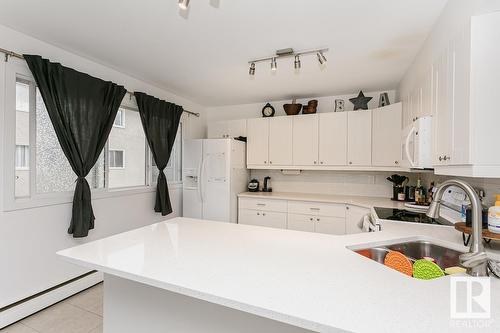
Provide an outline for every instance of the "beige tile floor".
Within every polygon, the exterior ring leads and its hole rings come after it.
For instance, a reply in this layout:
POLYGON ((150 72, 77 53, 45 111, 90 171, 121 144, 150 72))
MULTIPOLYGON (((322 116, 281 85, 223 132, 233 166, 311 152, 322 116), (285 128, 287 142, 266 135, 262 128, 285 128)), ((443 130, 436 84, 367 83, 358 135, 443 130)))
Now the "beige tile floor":
POLYGON ((99 284, 93 287, 71 297, 63 301, 24 319, 17 323, 0 330, 0 333, 102 333, 102 319, 103 307, 102 284, 99 284))

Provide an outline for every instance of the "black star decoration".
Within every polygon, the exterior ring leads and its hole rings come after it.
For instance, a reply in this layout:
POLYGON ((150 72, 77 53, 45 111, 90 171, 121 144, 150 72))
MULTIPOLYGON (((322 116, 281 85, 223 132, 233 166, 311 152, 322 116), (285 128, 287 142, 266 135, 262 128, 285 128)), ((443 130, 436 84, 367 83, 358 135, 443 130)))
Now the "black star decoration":
POLYGON ((364 110, 368 110, 368 102, 373 98, 371 97, 365 97, 362 91, 360 91, 358 96, 355 98, 351 98, 348 100, 354 104, 354 110, 358 110, 360 109, 364 110))

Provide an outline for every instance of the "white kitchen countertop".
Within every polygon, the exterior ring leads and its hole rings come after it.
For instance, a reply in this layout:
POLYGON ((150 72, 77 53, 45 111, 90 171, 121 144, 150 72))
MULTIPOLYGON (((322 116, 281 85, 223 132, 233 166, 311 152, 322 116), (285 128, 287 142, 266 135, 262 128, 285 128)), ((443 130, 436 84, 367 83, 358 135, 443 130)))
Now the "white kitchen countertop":
POLYGON ((404 208, 404 202, 394 201, 388 198, 380 197, 360 196, 338 195, 319 194, 307 193, 277 192, 245 192, 238 195, 238 197, 250 198, 273 199, 300 201, 307 201, 327 203, 338 203, 354 205, 369 208, 375 207, 398 208, 404 208))
POLYGON ((176 218, 58 252, 63 257, 73 263, 153 286, 315 331, 328 332, 340 330, 359 332, 490 332, 500 331, 500 280, 491 279, 491 308, 493 323, 485 330, 457 328, 450 319, 450 276, 428 281, 413 279, 349 250, 347 246, 412 237, 431 238, 444 245, 460 250, 466 250, 457 238, 460 234, 449 227, 386 222, 382 232, 338 236, 183 218, 176 218))

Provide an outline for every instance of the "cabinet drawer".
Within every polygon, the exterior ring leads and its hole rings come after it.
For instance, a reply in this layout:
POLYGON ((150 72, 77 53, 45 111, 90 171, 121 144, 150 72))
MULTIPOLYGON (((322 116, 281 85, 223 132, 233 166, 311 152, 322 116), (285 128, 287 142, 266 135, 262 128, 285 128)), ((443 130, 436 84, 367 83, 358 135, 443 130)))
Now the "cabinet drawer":
POLYGON ((239 224, 245 224, 259 226, 270 227, 275 228, 286 229, 287 225, 287 213, 275 212, 263 211, 247 209, 239 209, 239 224))
POLYGON ((345 205, 341 204, 328 204, 322 203, 308 202, 290 201, 288 204, 288 213, 293 214, 304 214, 328 216, 345 218, 345 205))
POLYGON ((239 198, 239 209, 246 209, 266 211, 284 212, 285 214, 287 211, 287 200, 271 200, 267 199, 247 198, 239 198))
POLYGON ((288 214, 288 219, 287 223, 288 229, 292 230, 303 231, 314 232, 315 228, 316 216, 312 215, 294 214, 288 214))

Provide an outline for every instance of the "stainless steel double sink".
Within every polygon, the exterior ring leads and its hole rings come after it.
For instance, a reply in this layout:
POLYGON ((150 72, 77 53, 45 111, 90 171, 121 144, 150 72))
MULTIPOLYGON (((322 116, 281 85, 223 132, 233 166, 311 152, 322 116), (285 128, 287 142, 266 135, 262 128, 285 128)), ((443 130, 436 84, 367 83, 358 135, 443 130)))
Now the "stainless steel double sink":
POLYGON ((458 251, 435 243, 429 240, 421 239, 412 239, 408 240, 396 240, 374 244, 370 246, 369 244, 350 246, 348 248, 357 253, 384 265, 384 260, 388 250, 398 251, 405 255, 411 259, 421 259, 425 257, 433 258, 438 266, 439 265, 443 270, 446 268, 456 266, 460 266, 460 262, 459 257, 463 252, 458 251))

